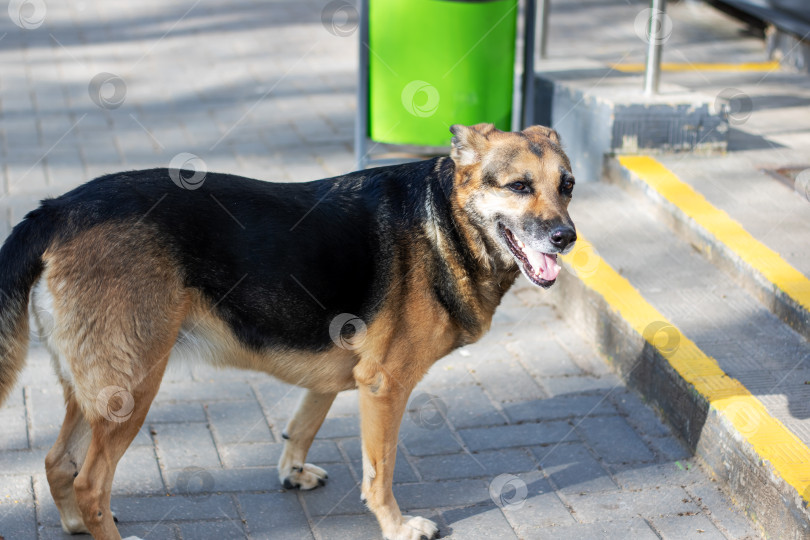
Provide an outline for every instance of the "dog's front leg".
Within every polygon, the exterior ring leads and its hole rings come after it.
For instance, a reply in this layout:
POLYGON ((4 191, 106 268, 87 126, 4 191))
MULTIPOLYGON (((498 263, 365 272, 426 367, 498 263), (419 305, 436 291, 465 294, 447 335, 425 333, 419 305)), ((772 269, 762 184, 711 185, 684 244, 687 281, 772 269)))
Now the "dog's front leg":
POLYGON ((363 467, 362 494, 368 506, 374 513, 378 520, 384 537, 388 540, 419 540, 423 538, 431 539, 436 537, 438 530, 436 524, 422 517, 403 516, 393 495, 392 485, 396 454, 399 428, 411 389, 402 386, 396 381, 380 373, 372 384, 358 383, 362 435, 363 467))
POLYGON ((315 436, 323 422, 337 394, 333 393, 323 394, 307 390, 301 398, 298 407, 283 433, 285 440, 284 449, 278 465, 279 480, 286 489, 297 488, 304 490, 309 490, 324 484, 328 476, 325 470, 317 466, 305 462, 306 457, 315 436))

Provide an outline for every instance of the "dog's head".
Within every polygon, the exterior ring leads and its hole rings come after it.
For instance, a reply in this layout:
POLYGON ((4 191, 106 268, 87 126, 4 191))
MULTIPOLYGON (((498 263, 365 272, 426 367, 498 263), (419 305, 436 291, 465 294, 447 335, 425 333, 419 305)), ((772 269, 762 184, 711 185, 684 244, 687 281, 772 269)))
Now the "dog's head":
POLYGON ((473 126, 453 125, 450 129, 453 134, 451 156, 456 166, 454 190, 457 204, 463 208, 489 248, 487 255, 510 265, 515 262, 530 281, 539 286, 548 287, 554 282, 560 270, 556 254, 568 251, 576 240, 576 231, 567 211, 574 185, 574 179, 569 161, 559 144, 559 137, 553 129, 537 125, 515 133, 497 130, 492 124, 478 124, 473 126))

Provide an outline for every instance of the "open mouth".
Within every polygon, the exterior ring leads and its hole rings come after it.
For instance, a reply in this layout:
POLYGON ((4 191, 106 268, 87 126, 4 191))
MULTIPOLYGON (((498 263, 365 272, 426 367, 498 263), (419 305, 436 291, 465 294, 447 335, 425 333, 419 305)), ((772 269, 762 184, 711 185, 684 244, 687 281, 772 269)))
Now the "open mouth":
POLYGON ((537 251, 532 249, 527 246, 513 234, 511 230, 500 224, 501 230, 507 245, 515 258, 521 266, 524 274, 535 284, 545 288, 551 286, 557 278, 561 268, 557 263, 557 254, 550 254, 537 251))

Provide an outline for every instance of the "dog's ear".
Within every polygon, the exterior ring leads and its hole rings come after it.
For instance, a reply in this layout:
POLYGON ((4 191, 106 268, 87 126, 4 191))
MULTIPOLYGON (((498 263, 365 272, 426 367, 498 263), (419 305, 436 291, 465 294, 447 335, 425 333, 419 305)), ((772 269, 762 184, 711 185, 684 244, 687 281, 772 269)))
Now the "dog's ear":
POLYGON ((490 123, 480 123, 470 126, 473 129, 479 132, 483 136, 487 137, 493 132, 497 131, 494 124, 490 123))
POLYGON ((458 167, 472 165, 479 162, 486 148, 487 144, 486 136, 496 129, 493 124, 477 124, 473 126, 467 126, 459 124, 455 124, 450 127, 451 134, 453 132, 452 143, 452 147, 450 155, 458 167))
POLYGON ((529 136, 542 136, 547 138, 558 144, 560 143, 560 138, 558 133, 553 129, 549 127, 538 125, 534 125, 536 126, 531 126, 523 130, 522 133, 529 136))

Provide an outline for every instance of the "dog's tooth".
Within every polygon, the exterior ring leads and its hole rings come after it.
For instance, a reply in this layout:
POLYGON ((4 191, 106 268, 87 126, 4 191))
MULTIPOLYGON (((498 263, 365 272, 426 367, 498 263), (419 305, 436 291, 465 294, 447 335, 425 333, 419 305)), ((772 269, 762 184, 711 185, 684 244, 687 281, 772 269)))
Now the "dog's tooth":
POLYGON ((523 242, 521 240, 517 239, 517 243, 520 248, 523 249, 525 246, 523 242))

